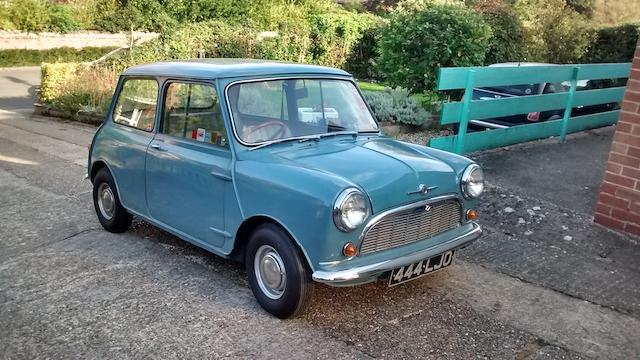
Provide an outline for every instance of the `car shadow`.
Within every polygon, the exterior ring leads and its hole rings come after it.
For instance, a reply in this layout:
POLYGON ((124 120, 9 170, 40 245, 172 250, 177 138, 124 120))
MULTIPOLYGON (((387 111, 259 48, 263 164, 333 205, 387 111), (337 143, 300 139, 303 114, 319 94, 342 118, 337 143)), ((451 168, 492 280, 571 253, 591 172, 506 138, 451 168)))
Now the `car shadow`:
MULTIPOLYGON (((300 319, 312 325, 322 327, 332 323, 332 317, 337 316, 336 307, 340 309, 340 316, 345 317, 353 316, 355 321, 366 322, 367 318, 360 318, 363 313, 388 311, 389 304, 401 304, 433 292, 434 285, 449 278, 445 270, 393 287, 388 287, 387 279, 363 285, 351 287, 334 287, 316 283, 314 298, 310 307, 300 319)), ((159 244, 179 257, 186 258, 228 278, 234 283, 249 288, 244 265, 238 262, 220 257, 181 239, 142 220, 135 219, 132 228, 132 232, 145 239, 159 244)), ((397 309, 405 312, 415 307, 408 305, 397 309)))

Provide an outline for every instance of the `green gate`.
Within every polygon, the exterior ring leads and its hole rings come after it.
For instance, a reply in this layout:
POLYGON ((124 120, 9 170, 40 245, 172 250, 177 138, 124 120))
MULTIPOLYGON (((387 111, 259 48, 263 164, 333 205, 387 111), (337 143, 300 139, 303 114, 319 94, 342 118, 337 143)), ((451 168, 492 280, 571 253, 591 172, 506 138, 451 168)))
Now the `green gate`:
POLYGON ((617 122, 619 110, 609 111, 600 113, 571 117, 571 109, 575 107, 609 103, 620 102, 624 95, 625 86, 580 91, 576 91, 577 81, 588 80, 627 78, 631 68, 631 63, 613 63, 611 64, 587 64, 538 66, 441 68, 438 81, 438 90, 449 90, 464 89, 463 101, 443 104, 440 120, 441 124, 459 124, 458 135, 432 138, 429 143, 431 147, 461 154, 467 152, 500 147, 555 136, 559 136, 563 142, 566 134, 613 124, 617 122), (570 87, 568 91, 560 93, 511 97, 487 100, 472 100, 473 88, 527 84, 558 83, 570 81, 570 87), (560 119, 485 131, 466 133, 469 119, 479 120, 514 115, 553 110, 564 109, 564 117, 560 119))

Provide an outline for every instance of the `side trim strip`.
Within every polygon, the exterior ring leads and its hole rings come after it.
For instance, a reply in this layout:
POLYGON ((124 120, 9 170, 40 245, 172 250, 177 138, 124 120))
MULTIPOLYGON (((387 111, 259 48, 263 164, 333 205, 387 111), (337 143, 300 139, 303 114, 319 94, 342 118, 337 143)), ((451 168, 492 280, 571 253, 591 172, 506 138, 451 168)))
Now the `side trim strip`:
POLYGON ((209 227, 209 230, 226 238, 230 238, 232 237, 230 233, 226 231, 218 229, 214 227, 209 227))

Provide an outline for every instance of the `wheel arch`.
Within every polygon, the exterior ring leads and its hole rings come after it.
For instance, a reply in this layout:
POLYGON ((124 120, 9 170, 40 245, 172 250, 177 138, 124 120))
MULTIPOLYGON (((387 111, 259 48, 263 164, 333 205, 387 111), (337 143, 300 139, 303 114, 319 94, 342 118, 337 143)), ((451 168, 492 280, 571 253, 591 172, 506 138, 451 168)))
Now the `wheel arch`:
MULTIPOLYGON (((89 177, 90 180, 93 185, 93 183, 94 179, 98 172, 102 169, 106 168, 107 170, 110 174, 112 178, 115 185, 116 191, 119 197, 120 197, 121 192, 120 194, 118 182, 113 172, 109 166, 105 161, 101 160, 96 160, 91 166, 89 177)), ((122 203, 122 199, 120 198, 120 202, 122 203)))
POLYGON ((105 162, 101 160, 96 160, 91 166, 89 177, 90 181, 93 183, 94 179, 98 172, 99 171, 104 168, 108 168, 107 169, 111 174, 113 177, 113 174, 105 162))
POLYGON ((229 257, 240 262, 244 262, 247 244, 250 236, 260 225, 267 224, 272 224, 282 229, 293 241, 293 243, 302 259, 304 259, 304 263, 309 271, 313 273, 313 267, 308 255, 298 240, 289 229, 278 220, 266 215, 255 215, 244 220, 236 232, 234 247, 229 257))

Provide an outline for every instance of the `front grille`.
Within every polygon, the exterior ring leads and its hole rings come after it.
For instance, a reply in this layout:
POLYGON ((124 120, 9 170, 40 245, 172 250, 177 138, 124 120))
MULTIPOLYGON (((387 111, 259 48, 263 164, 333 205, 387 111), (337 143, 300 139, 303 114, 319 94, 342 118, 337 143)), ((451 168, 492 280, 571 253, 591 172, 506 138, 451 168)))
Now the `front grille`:
POLYGON ((460 204, 455 198, 428 204, 430 208, 427 212, 424 205, 390 213, 371 226, 363 238, 360 250, 360 255, 367 254, 400 246, 428 238, 461 225, 462 212, 460 204))

